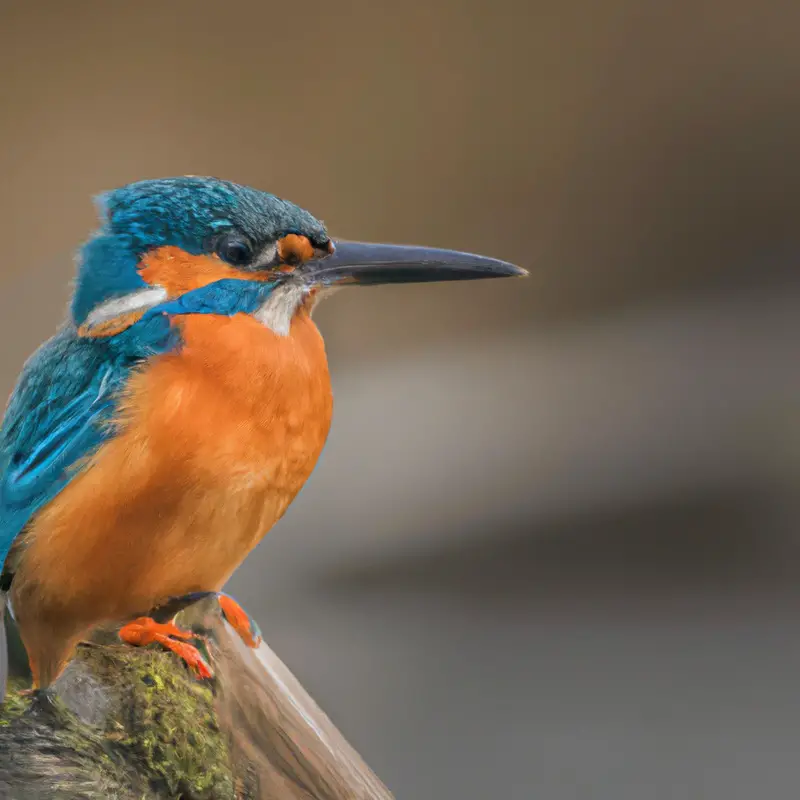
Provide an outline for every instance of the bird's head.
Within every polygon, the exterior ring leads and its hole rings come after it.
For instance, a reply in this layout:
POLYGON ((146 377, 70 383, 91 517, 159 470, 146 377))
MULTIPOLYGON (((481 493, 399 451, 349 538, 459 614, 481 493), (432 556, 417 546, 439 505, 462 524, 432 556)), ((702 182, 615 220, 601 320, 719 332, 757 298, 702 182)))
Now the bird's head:
POLYGON ((214 178, 184 177, 136 182, 101 196, 102 228, 82 249, 72 308, 73 321, 85 334, 107 336, 132 324, 148 310, 208 287, 227 287, 216 295, 227 298, 220 313, 251 312, 278 333, 287 334, 294 313, 314 300, 319 290, 343 284, 370 284, 452 280, 525 275, 524 270, 504 262, 464 253, 428 248, 331 241, 323 223, 298 206, 270 194, 214 178), (231 288, 243 290, 241 302, 231 302, 231 288))

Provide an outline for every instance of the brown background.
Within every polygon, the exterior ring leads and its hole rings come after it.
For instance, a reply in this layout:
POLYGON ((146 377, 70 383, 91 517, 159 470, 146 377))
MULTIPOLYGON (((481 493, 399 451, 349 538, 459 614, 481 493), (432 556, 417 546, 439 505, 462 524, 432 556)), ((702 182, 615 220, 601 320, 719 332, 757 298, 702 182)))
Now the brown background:
POLYGON ((800 726, 797 534, 800 469, 799 283, 798 278, 800 7, 796 3, 413 0, 409 2, 6 2, 0 6, 0 233, 2 246, 0 379, 8 391, 26 354, 56 327, 68 295, 72 252, 94 223, 90 195, 142 177, 209 173, 268 189, 306 206, 342 237, 423 243, 484 252, 532 268, 528 282, 342 291, 318 311, 334 373, 337 409, 333 433, 317 472, 288 515, 240 570, 230 587, 259 620, 271 643, 400 798, 741 798, 786 796, 795 791, 800 726))

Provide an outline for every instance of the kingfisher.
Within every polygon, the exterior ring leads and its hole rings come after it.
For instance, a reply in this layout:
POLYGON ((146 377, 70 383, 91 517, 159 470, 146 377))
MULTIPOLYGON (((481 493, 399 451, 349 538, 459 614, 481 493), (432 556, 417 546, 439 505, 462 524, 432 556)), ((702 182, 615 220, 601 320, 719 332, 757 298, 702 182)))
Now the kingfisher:
POLYGON ((9 602, 29 659, 34 689, 46 690, 58 677, 87 633, 99 623, 122 622, 120 638, 133 646, 157 642, 178 654, 203 678, 211 673, 185 630, 151 613, 178 598, 218 592, 223 611, 252 645, 255 633, 236 602, 220 592, 232 573, 283 514, 311 474, 323 448, 331 424, 332 394, 324 344, 311 312, 323 296, 340 286, 523 276, 524 269, 496 259, 443 249, 332 240, 323 222, 295 204, 268 193, 217 178, 188 176, 138 181, 98 197, 100 227, 80 249, 68 321, 26 361, 6 408, 0 435, 0 589, 9 602))

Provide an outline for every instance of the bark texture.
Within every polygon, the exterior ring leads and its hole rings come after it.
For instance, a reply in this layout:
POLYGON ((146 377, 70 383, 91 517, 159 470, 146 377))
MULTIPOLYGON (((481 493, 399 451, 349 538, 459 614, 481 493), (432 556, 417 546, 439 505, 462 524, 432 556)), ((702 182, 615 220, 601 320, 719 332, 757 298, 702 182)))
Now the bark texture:
POLYGON ((119 644, 115 629, 98 630, 80 650, 48 696, 25 696, 23 680, 13 681, 0 714, 0 797, 12 800, 69 799, 94 800, 287 800, 315 798, 322 800, 389 800, 392 796, 265 643, 255 650, 247 647, 225 621, 213 596, 191 604, 178 615, 178 623, 205 637, 204 649, 215 672, 214 680, 199 682, 176 656, 153 647, 135 648, 119 644))

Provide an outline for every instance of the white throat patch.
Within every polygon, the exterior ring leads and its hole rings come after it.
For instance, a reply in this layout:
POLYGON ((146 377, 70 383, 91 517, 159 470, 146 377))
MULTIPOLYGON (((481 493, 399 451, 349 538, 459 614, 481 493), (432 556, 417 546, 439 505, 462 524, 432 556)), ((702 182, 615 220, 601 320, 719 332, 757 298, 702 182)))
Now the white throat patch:
POLYGON ((270 294, 266 300, 256 311, 253 316, 260 322, 277 334, 286 337, 290 332, 291 322, 296 312, 304 301, 308 293, 308 288, 302 284, 293 282, 288 282, 279 286, 270 294))

